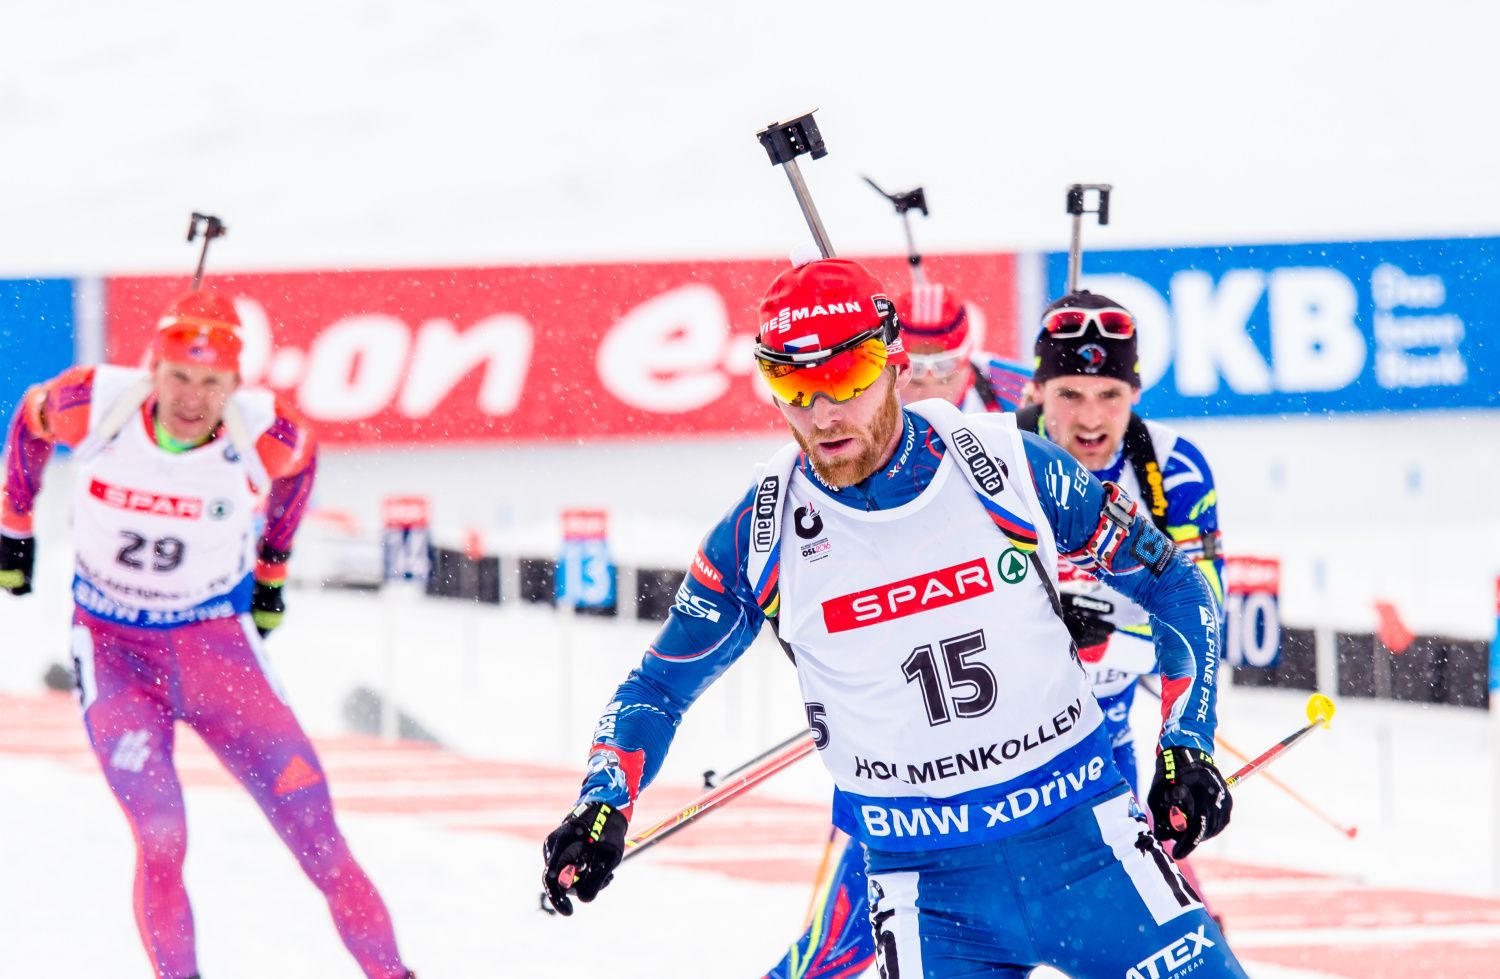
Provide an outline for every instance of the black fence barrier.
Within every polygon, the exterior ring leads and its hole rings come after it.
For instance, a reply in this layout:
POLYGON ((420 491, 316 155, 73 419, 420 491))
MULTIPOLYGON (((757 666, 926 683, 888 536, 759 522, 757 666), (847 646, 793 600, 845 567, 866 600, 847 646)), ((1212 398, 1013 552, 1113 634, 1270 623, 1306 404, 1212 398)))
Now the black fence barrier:
MULTIPOLYGON (((1338 695, 1349 697, 1387 697, 1408 702, 1445 704, 1488 709, 1489 644, 1485 641, 1422 635, 1402 654, 1391 654, 1371 633, 1337 633, 1336 640, 1338 695)), ((518 595, 503 594, 504 570, 501 559, 487 556, 476 561, 458 550, 434 548, 427 594, 491 604, 514 600, 555 605, 556 562, 543 558, 519 558, 516 571, 518 595)), ((1235 685, 1314 691, 1317 687, 1316 640, 1314 630, 1283 627, 1281 655, 1273 668, 1234 667, 1235 685)), ((634 576, 634 616, 641 621, 664 621, 685 574, 680 569, 636 568, 634 576)), ((608 616, 619 614, 615 606, 603 608, 577 608, 577 614, 608 616)), ((631 575, 624 575, 617 581, 630 581, 631 575)))
POLYGON ((521 558, 519 562, 519 600, 530 603, 553 604, 555 597, 555 579, 556 563, 550 560, 521 558))
POLYGON ((1392 653, 1371 633, 1339 633, 1337 637, 1338 693, 1345 696, 1364 697, 1386 696, 1393 699, 1417 703, 1435 703, 1480 708, 1488 707, 1489 651, 1487 642, 1434 636, 1420 636, 1401 654, 1392 653))
MULTIPOLYGON (((437 597, 464 599, 487 604, 498 604, 503 600, 517 600, 529 603, 555 605, 556 562, 543 558, 506 559, 515 562, 517 595, 504 595, 501 558, 489 556, 476 561, 454 549, 434 548, 432 552, 432 570, 426 586, 427 594, 437 597)), ((634 605, 637 619, 661 621, 666 618, 684 574, 680 569, 636 568, 634 605)), ((619 614, 616 605, 599 607, 577 607, 576 614, 610 617, 619 614)), ((621 576, 620 581, 628 580, 628 576, 621 576)))
POLYGON ((1272 687, 1313 691, 1317 686, 1316 640, 1313 630, 1282 627, 1281 632, 1281 651, 1276 665, 1269 668, 1238 666, 1233 669, 1233 680, 1236 685, 1251 687, 1272 687))
POLYGON ((636 577, 637 617, 644 621, 665 621, 675 599, 675 595, 685 575, 680 569, 638 569, 636 577))

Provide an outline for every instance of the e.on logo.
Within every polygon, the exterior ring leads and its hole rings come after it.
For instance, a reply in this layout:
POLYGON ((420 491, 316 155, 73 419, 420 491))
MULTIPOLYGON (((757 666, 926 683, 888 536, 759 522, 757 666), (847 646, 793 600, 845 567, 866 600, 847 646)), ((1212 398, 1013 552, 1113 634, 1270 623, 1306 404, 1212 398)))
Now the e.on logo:
POLYGON ((518 407, 531 360, 534 330, 527 318, 515 313, 491 315, 462 330, 444 318, 429 319, 414 328, 396 315, 364 314, 342 318, 313 335, 305 349, 283 342, 273 346, 270 319, 258 302, 236 297, 244 341, 243 373, 248 383, 263 383, 275 390, 294 390, 298 405, 313 421, 358 421, 372 418, 392 408, 410 419, 427 418, 464 378, 478 372, 481 378, 476 404, 480 412, 493 416, 511 415, 518 407))
POLYGON ((995 586, 986 561, 979 559, 831 599, 822 603, 825 626, 830 633, 847 631, 916 614, 992 593, 995 586))

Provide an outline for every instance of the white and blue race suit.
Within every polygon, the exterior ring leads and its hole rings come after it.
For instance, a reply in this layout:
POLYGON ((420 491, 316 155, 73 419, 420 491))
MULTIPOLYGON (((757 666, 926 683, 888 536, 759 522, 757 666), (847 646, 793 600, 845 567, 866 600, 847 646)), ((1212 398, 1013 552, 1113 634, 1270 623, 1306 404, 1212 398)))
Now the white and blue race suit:
POLYGON ((1075 975, 1147 975, 1178 961, 1210 966, 1205 974, 1242 975, 1201 904, 1158 848, 1113 761, 1102 718, 1057 610, 1056 569, 1059 555, 1097 574, 1150 613, 1163 675, 1173 682, 1161 742, 1212 751, 1219 627, 1215 598, 1199 573, 1116 488, 1107 488, 1046 439, 1017 431, 1010 415, 965 416, 944 402, 922 402, 905 410, 899 448, 883 469, 854 487, 824 486, 793 446, 779 455, 702 543, 666 625, 600 719, 582 799, 628 808, 658 771, 683 712, 746 649, 768 617, 793 657, 821 755, 836 783, 835 824, 866 845, 872 920, 882 970, 890 976, 1020 975, 1045 962, 1075 975), (1049 466, 1069 476, 1063 490, 1041 475, 1049 466))

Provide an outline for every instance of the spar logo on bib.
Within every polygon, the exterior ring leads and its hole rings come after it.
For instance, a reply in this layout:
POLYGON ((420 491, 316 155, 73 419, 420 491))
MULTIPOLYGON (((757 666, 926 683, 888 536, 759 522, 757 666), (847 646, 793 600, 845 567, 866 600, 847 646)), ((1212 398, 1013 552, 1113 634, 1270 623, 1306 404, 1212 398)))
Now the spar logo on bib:
POLYGON ((141 513, 188 519, 200 519, 204 511, 203 501, 199 498, 173 496, 117 486, 93 479, 90 485, 90 495, 111 507, 141 513))
POLYGON ((987 561, 982 557, 967 562, 828 600, 822 603, 825 626, 830 633, 843 632, 905 617, 993 593, 995 586, 987 561))

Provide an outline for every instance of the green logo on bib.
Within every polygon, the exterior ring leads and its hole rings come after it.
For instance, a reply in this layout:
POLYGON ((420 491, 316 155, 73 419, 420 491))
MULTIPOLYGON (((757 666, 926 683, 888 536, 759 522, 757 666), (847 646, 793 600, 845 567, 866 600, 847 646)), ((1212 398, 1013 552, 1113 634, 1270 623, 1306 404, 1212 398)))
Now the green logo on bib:
POLYGON ((1026 577, 1028 562, 1024 554, 1015 548, 1009 548, 1000 555, 997 564, 997 570, 1001 580, 1009 584, 1019 583, 1026 577))

